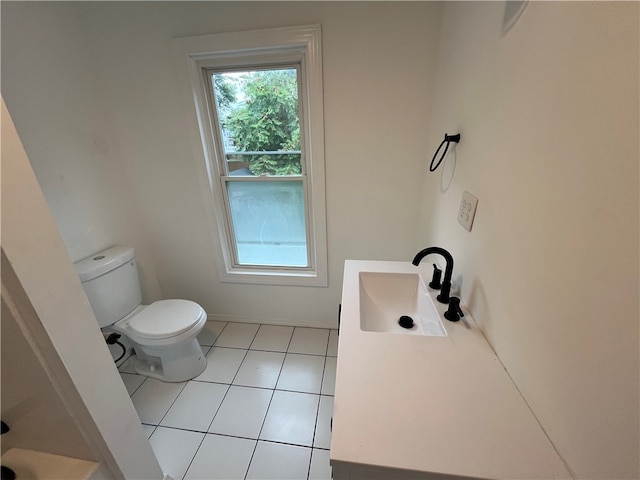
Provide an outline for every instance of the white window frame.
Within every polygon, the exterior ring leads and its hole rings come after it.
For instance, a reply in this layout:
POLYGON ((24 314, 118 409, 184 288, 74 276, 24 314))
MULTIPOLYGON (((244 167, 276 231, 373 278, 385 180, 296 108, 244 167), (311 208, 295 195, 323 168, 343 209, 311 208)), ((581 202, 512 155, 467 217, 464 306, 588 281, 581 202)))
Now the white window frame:
POLYGON ((216 245, 218 272, 221 282, 284 285, 328 286, 327 263, 326 216, 324 159, 324 131, 321 38, 320 25, 302 26, 215 34, 174 39, 173 46, 179 74, 186 94, 187 118, 199 176, 199 182, 212 230, 212 237, 216 245), (208 83, 202 71, 207 68, 238 68, 258 66, 273 66, 297 63, 300 69, 299 81, 300 125, 303 142, 303 169, 309 267, 270 267, 238 265, 235 259, 231 233, 231 221, 227 214, 223 183, 225 174, 220 159, 225 156, 216 143, 217 125, 209 105, 208 83))

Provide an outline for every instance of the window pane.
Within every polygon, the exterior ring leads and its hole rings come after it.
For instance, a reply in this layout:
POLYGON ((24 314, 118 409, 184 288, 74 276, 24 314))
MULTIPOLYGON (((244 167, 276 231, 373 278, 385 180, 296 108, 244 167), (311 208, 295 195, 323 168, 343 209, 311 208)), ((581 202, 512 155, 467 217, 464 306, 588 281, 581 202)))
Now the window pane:
POLYGON ((298 175, 302 173, 301 158, 297 73, 295 68, 276 69, 213 73, 211 77, 220 125, 225 160, 231 175, 298 175))
POLYGON ((243 265, 308 267, 303 184, 302 180, 291 181, 227 181, 226 186, 237 250, 238 263, 243 265))

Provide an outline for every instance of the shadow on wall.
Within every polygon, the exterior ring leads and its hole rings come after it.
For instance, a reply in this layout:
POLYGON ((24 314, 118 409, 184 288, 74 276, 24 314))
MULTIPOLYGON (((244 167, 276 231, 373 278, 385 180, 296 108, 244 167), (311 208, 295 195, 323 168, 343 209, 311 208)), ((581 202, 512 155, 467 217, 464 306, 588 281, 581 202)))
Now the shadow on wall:
POLYGON ((440 184, 440 189, 442 193, 446 193, 449 189, 452 184, 455 172, 457 161, 457 149, 455 145, 448 155, 444 163, 443 167, 441 171, 440 184))
POLYGON ((491 317, 486 293, 482 284, 479 279, 474 279, 471 286, 467 304, 469 310, 473 312, 473 316, 478 326, 485 335, 486 336, 490 336, 491 324, 491 317))

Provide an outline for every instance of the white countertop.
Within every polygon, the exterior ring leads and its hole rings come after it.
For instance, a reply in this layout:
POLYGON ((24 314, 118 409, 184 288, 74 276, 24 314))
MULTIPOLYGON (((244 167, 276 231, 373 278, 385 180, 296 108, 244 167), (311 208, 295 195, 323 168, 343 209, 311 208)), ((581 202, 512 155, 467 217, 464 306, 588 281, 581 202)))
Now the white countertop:
POLYGON ((448 334, 445 338, 360 331, 358 312, 359 299, 358 276, 359 271, 423 273, 430 276, 429 266, 414 267, 410 262, 347 261, 345 263, 331 450, 331 464, 354 464, 482 478, 512 478, 540 479, 571 478, 563 463, 497 357, 463 305, 465 317, 455 324, 444 319, 445 305, 435 302, 448 334))

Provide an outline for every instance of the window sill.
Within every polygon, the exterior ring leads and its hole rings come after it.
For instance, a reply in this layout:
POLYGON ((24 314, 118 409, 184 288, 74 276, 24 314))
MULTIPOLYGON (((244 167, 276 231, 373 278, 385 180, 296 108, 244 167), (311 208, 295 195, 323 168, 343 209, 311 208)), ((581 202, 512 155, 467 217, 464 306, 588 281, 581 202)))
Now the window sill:
POLYGON ((224 283, 249 284, 271 285, 284 286, 303 286, 324 287, 328 287, 328 280, 326 272, 321 273, 313 271, 308 271, 294 272, 285 270, 281 271, 271 269, 267 270, 257 270, 242 268, 231 268, 221 273, 220 281, 224 283))

